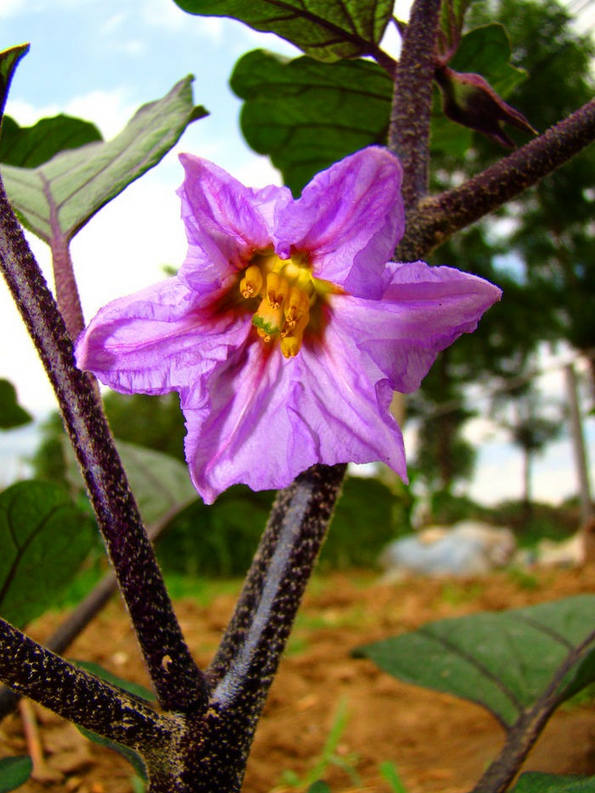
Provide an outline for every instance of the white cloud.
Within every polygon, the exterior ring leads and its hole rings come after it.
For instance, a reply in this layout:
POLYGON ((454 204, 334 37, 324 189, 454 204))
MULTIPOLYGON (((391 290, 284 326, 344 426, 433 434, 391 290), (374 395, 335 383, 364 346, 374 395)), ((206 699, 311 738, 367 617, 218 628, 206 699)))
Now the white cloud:
POLYGON ((123 24, 126 19, 126 14, 119 12, 109 17, 101 26, 99 32, 101 34, 109 34, 115 31, 120 30, 123 24))
POLYGON ((121 87, 110 91, 97 90, 75 97, 66 104, 63 112, 78 117, 93 121, 99 128, 104 138, 111 139, 120 132, 137 109, 135 104, 129 102, 126 90, 121 87))
POLYGON ((178 31, 188 26, 190 19, 200 20, 196 27, 197 36, 203 34, 207 38, 219 41, 222 33, 222 20, 218 18, 197 17, 190 15, 177 6, 172 0, 143 0, 140 12, 142 20, 149 26, 162 28, 172 31, 178 31))
POLYGON ((25 9, 25 0, 3 0, 0 4, 0 18, 8 18, 12 16, 15 16, 25 9))
POLYGON ((130 40, 124 41, 118 45, 120 50, 124 53, 128 55, 137 56, 142 55, 146 53, 147 49, 145 45, 142 41, 138 40, 130 40))
POLYGON ((74 97, 62 106, 51 103, 44 105, 34 105, 21 99, 8 99, 6 109, 6 113, 11 116, 22 126, 29 126, 35 124, 39 119, 63 113, 94 122, 98 127, 106 139, 110 139, 120 132, 136 110, 136 106, 128 100, 127 91, 121 87, 110 91, 97 90, 74 97))

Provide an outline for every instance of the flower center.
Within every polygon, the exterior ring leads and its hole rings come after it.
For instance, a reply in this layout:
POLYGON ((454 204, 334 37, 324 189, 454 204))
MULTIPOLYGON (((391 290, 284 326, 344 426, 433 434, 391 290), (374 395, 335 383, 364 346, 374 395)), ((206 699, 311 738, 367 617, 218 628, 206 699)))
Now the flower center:
POLYGON ((267 252, 254 254, 247 268, 243 272, 239 286, 240 294, 245 301, 260 299, 251 322, 256 328, 259 336, 267 345, 279 338, 281 351, 285 358, 295 357, 300 350, 304 334, 310 321, 311 310, 317 301, 317 291, 325 291, 322 287, 324 283, 313 278, 309 266, 297 256, 284 260, 273 254, 267 252))

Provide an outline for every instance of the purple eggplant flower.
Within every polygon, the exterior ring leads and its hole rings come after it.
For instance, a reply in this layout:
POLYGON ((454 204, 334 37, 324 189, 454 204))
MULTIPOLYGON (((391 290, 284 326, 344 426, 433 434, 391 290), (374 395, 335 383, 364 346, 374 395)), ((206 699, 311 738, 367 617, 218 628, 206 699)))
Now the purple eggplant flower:
POLYGON ((101 309, 77 341, 77 365, 96 374, 100 381, 120 392, 158 394, 178 390, 186 422, 185 451, 192 481, 207 504, 232 484, 242 482, 257 490, 284 487, 311 464, 384 461, 406 481, 406 467, 401 430, 389 411, 393 391, 415 391, 439 352, 463 333, 473 331, 482 313, 500 298, 500 290, 487 281, 449 267, 431 267, 423 262, 399 263, 388 261, 404 231, 404 212, 400 193, 401 169, 398 159, 385 149, 370 146, 316 175, 296 201, 286 187, 247 188, 214 164, 190 155, 181 155, 186 177, 180 192, 189 253, 176 276, 130 296, 118 299, 101 309))

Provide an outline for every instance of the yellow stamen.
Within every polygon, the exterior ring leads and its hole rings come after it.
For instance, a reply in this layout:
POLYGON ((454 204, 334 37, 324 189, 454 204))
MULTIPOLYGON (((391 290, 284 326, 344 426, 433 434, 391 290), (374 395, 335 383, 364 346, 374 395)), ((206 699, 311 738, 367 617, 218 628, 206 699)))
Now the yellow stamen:
POLYGON ((294 327, 299 320, 304 316, 309 317, 310 300, 307 294, 301 289, 295 285, 291 287, 288 298, 286 302, 284 311, 287 325, 290 329, 294 327))
POLYGON ((294 327, 287 334, 282 336, 280 343, 281 352, 285 358, 295 357, 300 351, 303 339, 303 335, 309 320, 309 315, 305 314, 296 323, 294 327))
POLYGON ((266 296, 271 306, 276 309, 282 306, 289 293, 290 284, 287 279, 277 272, 268 272, 266 279, 266 296))
POLYGON ((256 265, 250 265, 244 272, 244 276, 240 283, 240 293, 244 299, 249 299, 260 295, 263 285, 263 276, 260 268, 256 265))

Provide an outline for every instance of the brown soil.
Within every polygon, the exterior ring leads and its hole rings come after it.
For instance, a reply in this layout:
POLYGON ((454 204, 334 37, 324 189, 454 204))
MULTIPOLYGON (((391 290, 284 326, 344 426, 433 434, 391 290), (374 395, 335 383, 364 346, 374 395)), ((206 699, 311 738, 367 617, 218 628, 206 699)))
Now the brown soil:
MULTIPOLYGON (((483 610, 500 610, 595 590, 595 565, 581 570, 542 571, 530 579, 501 574, 466 582, 414 580, 391 585, 379 583, 372 573, 335 574, 313 581, 272 690, 254 744, 244 787, 246 793, 291 790, 282 780, 283 771, 293 771, 302 777, 314 767, 343 699, 349 717, 335 753, 358 777, 330 764, 323 774, 334 793, 357 791, 389 793, 390 788, 379 772, 379 764, 388 760, 396 764, 408 793, 456 793, 470 789, 501 746, 504 734, 494 719, 479 707, 446 695, 399 683, 367 661, 351 659, 350 652, 356 645, 415 628, 426 621, 483 610)), ((69 791, 80 793, 131 793, 131 767, 118 756, 84 740, 73 726, 41 708, 36 708, 52 781, 26 783, 22 792, 69 791)), ((593 704, 560 709, 554 716, 526 762, 525 769, 562 773, 595 774, 595 708, 593 704)), ((72 646, 71 657, 96 661, 122 677, 148 685, 127 617, 116 599, 72 646)), ((199 664, 207 665, 232 608, 235 597, 221 594, 206 608, 188 599, 176 603, 180 622, 199 664)), ((20 717, 14 714, 0 726, 0 755, 26 752, 20 717)), ((53 629, 60 617, 48 616, 33 626, 32 634, 41 639, 53 629)))

